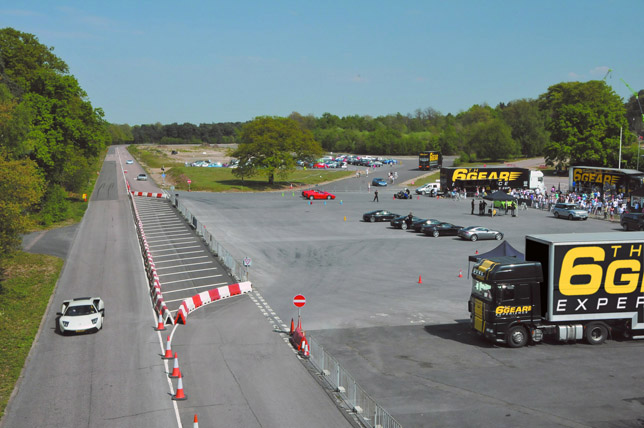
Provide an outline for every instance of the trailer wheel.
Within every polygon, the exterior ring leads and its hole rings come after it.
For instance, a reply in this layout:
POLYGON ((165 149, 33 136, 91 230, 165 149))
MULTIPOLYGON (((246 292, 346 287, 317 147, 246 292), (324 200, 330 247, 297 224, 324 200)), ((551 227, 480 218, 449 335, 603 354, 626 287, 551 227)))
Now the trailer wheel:
POLYGON ((524 346, 527 344, 528 338, 526 330, 521 326, 514 326, 509 329, 507 336, 507 342, 509 347, 514 348, 519 348, 524 346))
POLYGON ((586 326, 585 335, 587 342, 592 345, 596 345, 603 344, 606 340, 608 336, 608 330, 604 324, 598 323, 591 323, 586 326))

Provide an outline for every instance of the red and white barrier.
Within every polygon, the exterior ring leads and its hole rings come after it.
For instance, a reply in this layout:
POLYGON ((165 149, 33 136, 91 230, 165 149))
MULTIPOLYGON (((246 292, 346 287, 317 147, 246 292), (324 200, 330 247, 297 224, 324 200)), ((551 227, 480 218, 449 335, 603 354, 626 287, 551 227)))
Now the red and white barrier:
POLYGON ((131 192, 133 196, 141 196, 157 198, 164 198, 166 197, 164 193, 141 192, 132 191, 131 192))
POLYGON ((251 282, 248 281, 244 282, 220 287, 203 292, 184 300, 180 306, 175 319, 174 324, 181 322, 182 324, 186 324, 188 314, 200 307, 222 299, 251 292, 252 288, 251 282))

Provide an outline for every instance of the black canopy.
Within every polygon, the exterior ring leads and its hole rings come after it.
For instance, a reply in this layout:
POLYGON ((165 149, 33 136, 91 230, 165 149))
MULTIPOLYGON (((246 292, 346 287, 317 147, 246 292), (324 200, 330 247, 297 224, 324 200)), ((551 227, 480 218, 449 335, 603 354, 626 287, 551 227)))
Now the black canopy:
POLYGON ((477 262, 482 259, 503 256, 508 256, 515 257, 521 260, 525 260, 525 256, 520 252, 510 245, 506 240, 501 243, 497 247, 486 253, 473 255, 469 256, 469 262, 477 262))
POLYGON ((471 270, 470 263, 473 262, 477 262, 483 259, 502 256, 506 256, 515 257, 521 260, 525 260, 525 256, 520 252, 510 245, 506 240, 501 243, 497 247, 486 253, 473 255, 469 256, 468 261, 468 278, 471 270))
POLYGON ((504 192, 500 190, 496 191, 483 197, 483 199, 494 201, 516 201, 515 197, 504 192))

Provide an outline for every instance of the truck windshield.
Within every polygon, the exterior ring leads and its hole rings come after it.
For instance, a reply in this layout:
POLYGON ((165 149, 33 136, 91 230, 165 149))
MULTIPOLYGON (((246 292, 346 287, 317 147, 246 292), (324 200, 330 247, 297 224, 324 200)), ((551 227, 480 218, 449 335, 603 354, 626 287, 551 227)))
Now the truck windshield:
POLYGON ((491 285, 473 278, 472 290, 472 294, 487 300, 491 300, 491 293, 490 291, 492 287, 491 285))

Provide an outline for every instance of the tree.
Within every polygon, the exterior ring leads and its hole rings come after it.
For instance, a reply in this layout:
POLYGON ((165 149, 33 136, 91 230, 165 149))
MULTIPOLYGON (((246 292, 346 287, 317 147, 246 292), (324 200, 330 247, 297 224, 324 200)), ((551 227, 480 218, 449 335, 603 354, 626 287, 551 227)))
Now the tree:
POLYGON ((549 139, 548 134, 545 128, 545 118, 543 112, 539 110, 539 106, 536 100, 521 99, 509 102, 500 109, 502 119, 511 127, 511 135, 514 140, 519 143, 523 155, 529 157, 539 156, 543 154, 543 149, 549 139))
POLYGON ((27 211, 38 203, 44 193, 45 182, 34 162, 26 159, 22 160, 10 160, 4 155, 0 153, 0 254, 6 254, 20 246, 20 234, 25 232, 27 228, 27 211))
POLYGON ((470 147, 476 152, 478 159, 488 159, 496 161, 510 158, 519 154, 520 150, 519 145, 512 139, 510 127, 500 119, 493 119, 488 121, 477 124, 471 138, 470 147))
POLYGON ((35 161, 44 174, 48 184, 59 184, 72 191, 78 190, 85 184, 96 159, 101 155, 110 139, 102 110, 93 108, 75 78, 68 74, 67 65, 52 53, 53 49, 40 44, 35 36, 17 31, 11 28, 0 29, 0 63, 4 76, 21 88, 20 103, 14 108, 15 118, 20 118, 19 123, 13 121, 11 128, 18 141, 7 142, 0 140, 14 157, 28 157, 35 161))
MULTIPOLYGON (((571 165, 584 165, 606 167, 617 167, 620 138, 620 128, 629 129, 624 106, 620 97, 603 81, 590 81, 584 83, 576 82, 560 83, 549 88, 547 92, 539 97, 540 109, 547 113, 547 129, 550 133, 550 142, 545 145, 544 152, 547 164, 564 168, 571 165)), ((627 137, 627 146, 634 137, 629 133, 624 133, 627 137)))
POLYGON ((263 116, 256 118, 242 127, 239 138, 240 142, 237 149, 230 152, 230 156, 237 158, 239 162, 238 168, 233 169, 233 174, 241 178, 262 174, 268 177, 268 183, 273 185, 275 176, 283 178, 296 168, 296 160, 320 155, 323 151, 319 144, 315 141, 311 132, 300 128, 297 122, 289 118, 263 116))

